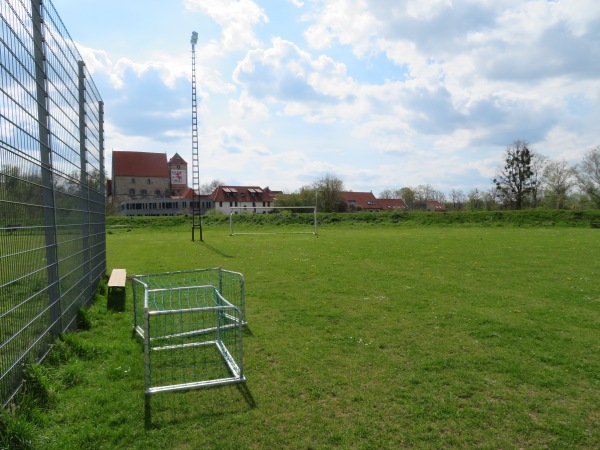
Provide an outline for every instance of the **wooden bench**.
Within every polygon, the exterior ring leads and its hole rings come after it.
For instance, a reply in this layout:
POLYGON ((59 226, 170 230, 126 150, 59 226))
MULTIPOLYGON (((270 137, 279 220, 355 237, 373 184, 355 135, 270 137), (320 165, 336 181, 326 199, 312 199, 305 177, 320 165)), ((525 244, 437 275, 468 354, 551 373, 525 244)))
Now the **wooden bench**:
POLYGON ((108 287, 107 306, 112 309, 124 311, 125 307, 125 297, 126 277, 127 277, 125 269, 113 269, 108 282, 108 287))

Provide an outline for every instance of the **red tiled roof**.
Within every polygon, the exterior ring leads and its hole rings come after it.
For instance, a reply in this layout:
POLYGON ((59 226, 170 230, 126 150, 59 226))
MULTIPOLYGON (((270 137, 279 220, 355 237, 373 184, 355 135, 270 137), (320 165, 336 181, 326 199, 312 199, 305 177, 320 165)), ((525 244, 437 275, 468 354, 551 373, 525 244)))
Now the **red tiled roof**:
POLYGON ((253 201, 251 200, 270 202, 275 200, 270 190, 264 190, 257 186, 218 186, 209 197, 212 201, 253 201))
POLYGON ((408 207, 404 201, 405 200, 399 199, 377 199, 377 200, 384 210, 404 210, 408 209, 408 207))
POLYGON ((112 156, 113 160, 112 164, 114 177, 120 176, 145 177, 169 177, 166 153, 137 152, 129 151, 113 151, 112 156))
POLYGON ((377 200, 372 192, 342 192, 343 199, 347 202, 350 208, 360 208, 364 210, 381 210, 382 207, 377 200))
POLYGON ((193 199, 194 195, 194 190, 191 188, 189 188, 185 190, 181 197, 185 199, 193 199))
POLYGON ((445 206, 438 201, 425 201, 426 205, 432 210, 439 211, 444 211, 446 210, 445 206))

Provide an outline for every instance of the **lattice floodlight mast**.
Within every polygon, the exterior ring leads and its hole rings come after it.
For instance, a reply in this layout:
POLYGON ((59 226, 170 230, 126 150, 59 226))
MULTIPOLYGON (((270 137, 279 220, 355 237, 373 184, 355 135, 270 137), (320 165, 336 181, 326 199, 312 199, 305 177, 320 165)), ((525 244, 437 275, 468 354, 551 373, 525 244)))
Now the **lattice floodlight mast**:
POLYGON ((195 54, 195 48, 198 38, 198 33, 193 31, 191 36, 192 58, 192 178, 193 190, 192 213, 192 241, 195 241, 195 229, 198 228, 200 232, 200 241, 203 241, 202 230, 202 221, 201 202, 199 190, 199 162, 198 139, 197 95, 196 89, 195 54), (198 224, 196 221, 196 216, 198 216, 198 224), (196 215, 196 207, 198 213, 196 215))

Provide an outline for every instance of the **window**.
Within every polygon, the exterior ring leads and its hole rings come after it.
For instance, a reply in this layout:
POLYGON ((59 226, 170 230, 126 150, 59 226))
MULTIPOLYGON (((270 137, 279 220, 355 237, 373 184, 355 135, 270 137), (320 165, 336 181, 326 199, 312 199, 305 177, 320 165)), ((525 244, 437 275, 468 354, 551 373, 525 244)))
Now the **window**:
POLYGON ((141 194, 143 197, 147 196, 147 191, 144 189, 141 190, 141 194))
POLYGON ((131 196, 135 196, 135 189, 130 189, 129 191, 129 195, 131 196))
POLYGON ((223 202, 221 202, 223 201, 219 202, 219 206, 222 207, 223 207, 223 202))
POLYGON ((131 181, 132 184, 135 184, 135 178, 132 178, 131 181))
POLYGON ((158 188, 155 192, 155 194, 158 198, 159 197, 161 196, 161 192, 158 188))

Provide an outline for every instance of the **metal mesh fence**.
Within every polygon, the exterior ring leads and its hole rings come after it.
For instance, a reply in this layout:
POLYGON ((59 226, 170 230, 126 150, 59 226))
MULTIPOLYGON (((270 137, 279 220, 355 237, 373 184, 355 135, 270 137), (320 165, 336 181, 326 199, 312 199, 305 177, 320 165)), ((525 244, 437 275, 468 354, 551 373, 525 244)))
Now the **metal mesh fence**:
POLYGON ((0 399, 5 405, 18 389, 24 365, 43 359, 57 335, 76 326, 77 310, 92 301, 100 280, 106 271, 103 123, 103 103, 82 59, 52 3, 48 0, 1 0, 0 6, 0 399))
POLYGON ((214 269, 147 275, 137 275, 132 278, 133 289, 135 330, 144 339, 146 405, 149 409, 149 395, 159 392, 194 389, 224 384, 244 382, 242 334, 243 318, 242 310, 223 296, 218 287, 220 283, 240 301, 243 297, 243 277, 238 273, 214 269), (210 279, 217 285, 198 285, 210 279))

